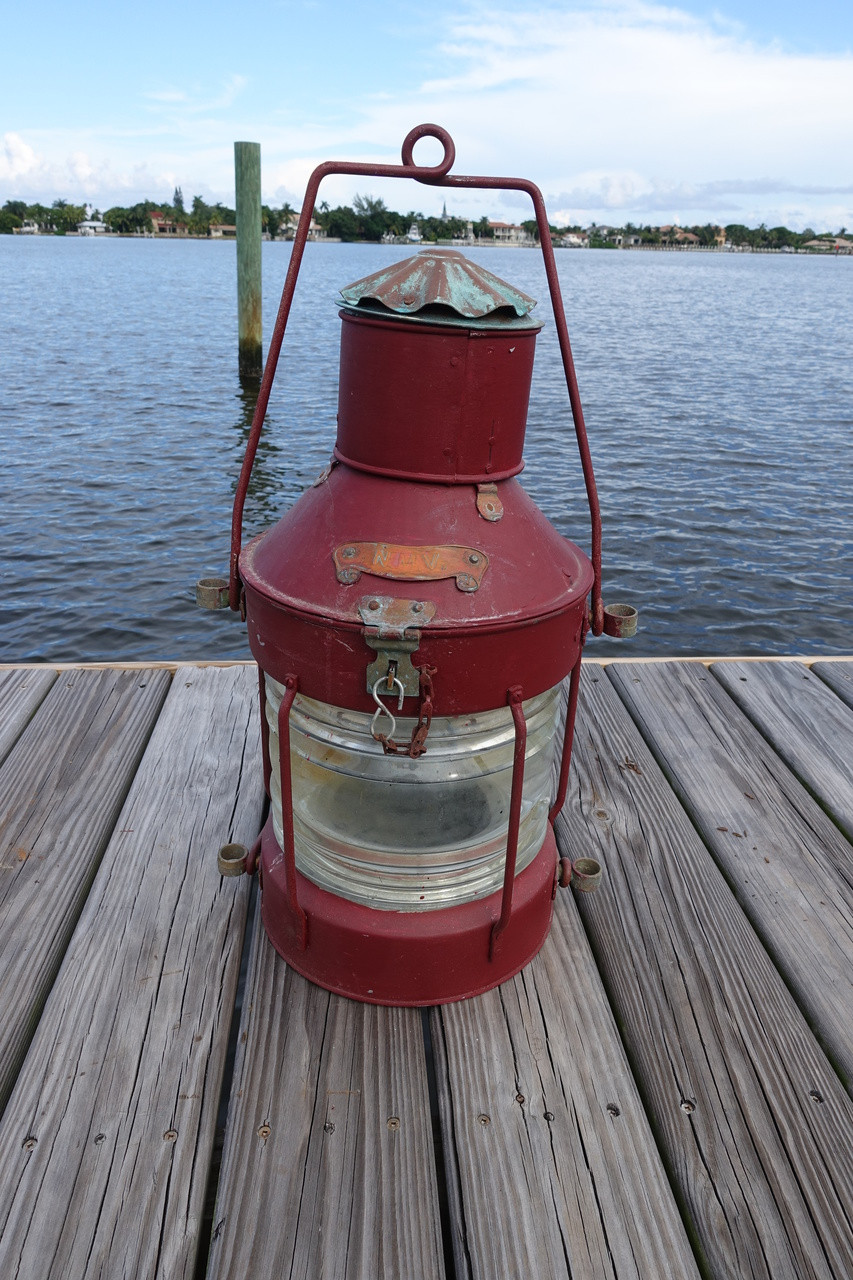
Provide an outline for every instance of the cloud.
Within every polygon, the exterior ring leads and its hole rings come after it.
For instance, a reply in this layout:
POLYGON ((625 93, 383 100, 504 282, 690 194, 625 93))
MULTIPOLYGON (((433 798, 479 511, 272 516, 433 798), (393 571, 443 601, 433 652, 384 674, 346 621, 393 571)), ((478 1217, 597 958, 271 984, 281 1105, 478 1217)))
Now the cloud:
POLYGON ((168 88, 157 90, 146 90, 142 96, 148 103, 151 111, 179 116, 203 116, 230 108, 242 92, 248 83, 247 77, 236 73, 229 76, 215 93, 196 87, 190 89, 168 88))
POLYGON ((3 151, 0 155, 0 180, 14 184, 19 180, 37 174, 41 163, 33 148, 16 133, 8 132, 3 135, 3 151))
MULTIPOLYGON (((848 160, 853 144, 853 55, 800 54, 747 39, 738 23, 718 16, 702 19, 670 5, 618 0, 513 7, 504 0, 437 0, 415 63, 431 70, 398 82, 382 75, 396 46, 379 45, 354 78, 330 63, 327 78, 310 93, 295 79, 283 89, 271 59, 253 68, 251 80, 233 71, 214 84, 200 80, 147 86, 123 131, 99 124, 83 137, 60 131, 35 135, 21 130, 0 161, 0 173, 23 184, 78 174, 91 193, 98 182, 115 184, 105 201, 139 187, 141 177, 230 200, 233 194, 233 138, 250 137, 262 142, 264 195, 283 192, 296 205, 313 166, 327 158, 389 161, 397 157, 403 136, 421 120, 436 120, 450 130, 457 144, 457 171, 472 173, 512 173, 533 178, 544 191, 550 212, 573 220, 670 221, 680 209, 697 221, 724 219, 728 212, 768 220, 780 210, 800 210, 801 221, 821 221, 821 210, 841 211, 841 221, 853 222, 848 160)), ((398 208, 440 209, 444 193, 363 179, 334 178, 323 186, 323 197, 336 204, 370 188, 398 208)), ((519 196, 453 192, 454 211, 528 216, 529 205, 519 196)), ((416 151, 419 162, 430 162, 426 141, 416 151)), ((394 39, 414 38, 402 29, 394 39)), ((53 194, 75 195, 61 186, 53 194)))
MULTIPOLYGON (((478 3, 457 6, 439 36, 444 72, 404 90, 352 97, 347 120, 333 120, 333 103, 326 102, 326 125, 307 134, 297 121, 270 128, 263 142, 265 171, 292 189, 302 187, 313 165, 330 156, 350 159, 393 158, 405 133, 419 120, 435 120, 449 128, 457 144, 457 170, 470 173, 513 173, 531 177, 543 188, 549 207, 582 222, 611 211, 637 222, 663 215, 670 221, 677 207, 692 211, 699 222, 724 217, 727 211, 769 216, 780 208, 799 207, 803 220, 819 219, 821 209, 852 208, 847 158, 853 145, 853 55, 803 55, 746 39, 739 24, 723 18, 701 19, 671 6, 616 0, 612 3, 518 9, 478 3)), ((468 208, 485 212, 501 206, 528 217, 529 204, 517 195, 479 197, 465 192, 468 208)), ((369 181, 330 180, 331 200, 348 199, 369 181)), ((410 206, 393 185, 374 188, 397 207, 410 206)), ((410 204, 441 207, 438 193, 412 196, 410 204)), ((419 149, 420 162, 432 161, 419 149)))

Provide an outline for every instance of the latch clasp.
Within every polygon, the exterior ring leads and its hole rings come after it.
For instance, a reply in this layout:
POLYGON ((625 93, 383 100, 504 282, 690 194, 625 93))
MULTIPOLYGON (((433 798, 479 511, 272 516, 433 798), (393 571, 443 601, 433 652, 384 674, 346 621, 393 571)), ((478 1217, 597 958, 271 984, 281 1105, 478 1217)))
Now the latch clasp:
POLYGON ((419 696, 419 675, 411 660, 411 656, 420 646, 421 628, 429 624, 436 612, 436 605, 430 601, 402 599, 384 596, 364 596, 358 602, 358 612, 365 625, 365 642, 378 653, 376 659, 368 665, 366 675, 366 689, 372 696, 377 680, 387 679, 393 664, 395 678, 401 685, 405 696, 419 696))

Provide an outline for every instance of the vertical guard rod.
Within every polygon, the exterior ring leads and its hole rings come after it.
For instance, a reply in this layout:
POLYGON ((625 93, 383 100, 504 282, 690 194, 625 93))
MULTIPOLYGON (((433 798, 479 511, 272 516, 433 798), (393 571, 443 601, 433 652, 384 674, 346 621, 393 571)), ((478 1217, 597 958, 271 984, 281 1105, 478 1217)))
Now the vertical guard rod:
POLYGON ((263 670, 258 667, 260 715, 261 719, 261 734, 264 786, 266 794, 270 796, 271 770, 271 765, 269 749, 269 724, 267 716, 267 698, 265 676, 263 670))
POLYGON ((497 940, 509 922, 511 915, 521 811, 526 750, 527 730, 522 704, 523 694, 521 686, 516 685, 509 689, 507 699, 514 720, 515 735, 505 867, 500 918, 493 926, 490 937, 489 960, 493 959, 497 940))
POLYGON ((576 663, 571 672, 568 702, 565 721, 563 745, 557 795, 548 815, 548 821, 553 825, 565 802, 568 784, 568 778, 572 749, 575 719, 578 700, 581 658, 579 653, 576 663))
POLYGON ((299 904, 297 896, 293 818, 290 736, 290 714, 298 689, 298 677, 289 674, 284 681, 285 687, 278 714, 279 750, 283 843, 283 852, 287 889, 286 895, 288 906, 297 922, 297 944, 300 950, 306 950, 308 922, 304 911, 299 904))

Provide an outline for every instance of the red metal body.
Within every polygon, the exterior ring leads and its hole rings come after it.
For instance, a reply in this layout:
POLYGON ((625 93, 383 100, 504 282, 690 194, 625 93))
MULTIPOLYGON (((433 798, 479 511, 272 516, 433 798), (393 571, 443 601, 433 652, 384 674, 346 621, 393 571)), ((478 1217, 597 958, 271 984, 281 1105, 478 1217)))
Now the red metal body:
MULTIPOLYGON (((477 994, 513 975, 537 952, 549 930, 558 866, 551 825, 565 797, 582 646, 589 622, 588 596, 593 592, 592 628, 601 629, 598 508, 564 322, 558 328, 590 499, 593 561, 556 532, 514 478, 520 470, 537 327, 524 309, 531 302, 496 280, 495 311, 487 315, 492 279, 455 254, 434 254, 385 280, 371 277, 343 291, 340 393, 335 463, 274 527, 240 551, 243 503, 307 228, 302 217, 235 504, 232 549, 231 604, 245 608, 250 645, 260 667, 265 780, 269 788, 271 764, 264 674, 285 688, 277 712, 282 846, 268 823, 260 851, 264 925, 275 947, 298 971, 331 990, 374 1003, 427 1005, 477 994), (403 754, 409 768, 428 749, 431 717, 465 717, 509 707, 515 737, 502 890, 458 905, 411 911, 372 908, 321 887, 304 872, 294 834, 289 721, 297 695, 352 712, 374 712, 387 669, 387 698, 398 685, 401 714, 416 718, 411 744, 374 732, 378 749, 403 754), (571 671, 572 680, 556 800, 551 808, 544 841, 531 863, 515 874, 528 732, 522 703, 557 686, 571 671), (404 687, 383 646, 401 645, 416 677, 404 687), (423 308, 412 280, 426 271, 423 308), (468 294, 479 294, 466 312, 468 294)), ((326 172, 371 172, 458 185, 507 186, 532 192, 538 218, 542 197, 526 182, 449 178, 452 144, 444 132, 427 125, 407 138, 401 167, 323 166, 312 177, 304 208, 312 209, 319 180, 326 172), (426 172, 411 163, 411 144, 426 131, 445 141, 445 165, 426 172)))
POLYGON ((475 996, 515 975, 538 953, 550 929, 556 880, 557 848, 551 828, 535 861, 514 880, 511 927, 494 942, 493 931, 501 912, 501 892, 472 906, 458 906, 416 915, 372 910, 322 890, 297 871, 295 880, 300 905, 308 919, 307 946, 300 946, 300 922, 289 903, 285 869, 269 823, 262 837, 262 919, 276 951, 297 971, 328 990, 365 1002, 387 1005, 428 1006, 475 996))

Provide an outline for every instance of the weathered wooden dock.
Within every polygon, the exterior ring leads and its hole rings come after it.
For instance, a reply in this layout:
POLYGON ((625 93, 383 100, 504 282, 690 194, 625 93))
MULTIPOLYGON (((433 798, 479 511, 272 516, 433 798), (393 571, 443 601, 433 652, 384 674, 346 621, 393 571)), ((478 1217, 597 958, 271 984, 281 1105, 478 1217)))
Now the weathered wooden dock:
POLYGON ((597 895, 558 894, 553 931, 540 957, 516 979, 484 997, 426 1012, 361 1006, 314 988, 285 967, 260 931, 253 883, 219 879, 215 853, 225 841, 252 842, 263 816, 255 670, 244 665, 0 670, 0 1276, 22 1280, 338 1277, 365 1280, 512 1280, 516 1277, 753 1280, 851 1280, 853 1252, 853 659, 818 661, 620 663, 585 667, 570 794, 558 834, 564 853, 601 859, 606 879, 597 895))

